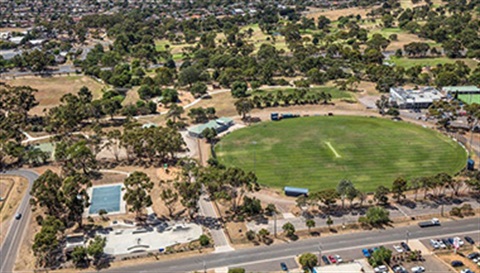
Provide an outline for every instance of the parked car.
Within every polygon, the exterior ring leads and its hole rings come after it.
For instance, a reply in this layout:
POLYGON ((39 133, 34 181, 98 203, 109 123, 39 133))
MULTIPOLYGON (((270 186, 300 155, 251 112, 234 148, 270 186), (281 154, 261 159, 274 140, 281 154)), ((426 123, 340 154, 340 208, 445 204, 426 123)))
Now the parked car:
POLYGON ((408 272, 403 266, 399 265, 394 265, 392 268, 395 273, 408 273, 408 272))
POLYGON ((408 252, 412 250, 411 249, 408 245, 407 243, 403 242, 402 241, 401 245, 405 250, 406 251, 408 252))
POLYGON ((459 246, 463 246, 464 245, 464 241, 459 237, 454 237, 456 238, 452 238, 455 240, 453 241, 458 240, 459 246))
POLYGON ((330 255, 329 254, 328 258, 331 263, 336 263, 337 262, 334 256, 330 255))
POLYGON ((460 261, 456 260, 455 260, 451 262, 452 267, 459 267, 464 266, 464 263, 460 261))
POLYGON ((447 247, 450 246, 451 246, 451 244, 448 239, 442 239, 442 241, 447 247))
POLYGON ((341 256, 338 255, 334 255, 334 257, 337 263, 342 263, 343 262, 343 258, 342 260, 341 256))
POLYGON ((281 265, 280 266, 282 270, 283 271, 288 271, 288 269, 287 265, 283 262, 279 264, 281 265))
POLYGON ((447 247, 444 242, 440 239, 437 239, 439 240, 435 240, 438 242, 439 246, 439 248, 444 249, 448 248, 447 247))
POLYGON ((433 239, 430 240, 430 245, 435 249, 439 249, 440 247, 437 241, 433 239))
POLYGON ((16 220, 20 220, 22 216, 22 214, 21 213, 17 213, 15 216, 15 217, 16 220))
POLYGON ((462 270, 461 269, 460 273, 474 273, 474 272, 467 268, 462 270))
POLYGON ((425 268, 421 266, 416 266, 412 268, 411 269, 412 273, 420 273, 425 272, 425 268))
POLYGON ((466 242, 468 242, 470 244, 474 245, 475 243, 475 242, 471 237, 467 236, 464 237, 464 238, 466 242))
POLYGON ((324 255, 323 254, 322 259, 325 264, 326 265, 327 265, 331 264, 328 258, 326 258, 328 257, 324 255))
POLYGON ((468 260, 469 259, 472 260, 478 258, 480 255, 480 253, 476 252, 473 252, 467 255, 468 260))
POLYGON ((363 249, 362 250, 363 255, 367 258, 370 258, 371 256, 371 255, 368 250, 368 249, 365 248, 363 249))
POLYGON ((386 273, 388 272, 388 268, 384 265, 381 265, 376 267, 375 266, 374 271, 376 273, 386 273))
POLYGON ((393 247, 398 253, 402 253, 403 252, 403 248, 402 247, 398 245, 394 245, 393 247))

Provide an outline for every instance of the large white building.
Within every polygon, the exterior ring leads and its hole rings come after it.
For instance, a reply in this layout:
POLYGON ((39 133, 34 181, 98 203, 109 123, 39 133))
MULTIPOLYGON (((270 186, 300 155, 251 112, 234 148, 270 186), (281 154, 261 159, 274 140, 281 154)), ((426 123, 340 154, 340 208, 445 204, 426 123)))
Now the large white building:
POLYGON ((402 88, 404 87, 391 87, 390 90, 390 94, 389 101, 392 106, 396 106, 401 109, 414 109, 427 108, 435 101, 439 100, 443 98, 442 94, 436 89, 433 87, 423 87, 417 90, 407 89, 402 88))

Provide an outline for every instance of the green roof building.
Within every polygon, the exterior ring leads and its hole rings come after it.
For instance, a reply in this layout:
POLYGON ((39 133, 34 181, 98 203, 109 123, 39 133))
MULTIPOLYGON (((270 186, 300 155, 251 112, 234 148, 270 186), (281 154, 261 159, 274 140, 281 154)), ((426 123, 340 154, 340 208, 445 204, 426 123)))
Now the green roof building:
POLYGON ((226 117, 222 117, 214 120, 210 120, 209 122, 191 127, 188 131, 190 136, 201 138, 202 137, 202 132, 207 128, 212 128, 216 130, 217 134, 218 134, 225 131, 234 124, 233 119, 226 117))

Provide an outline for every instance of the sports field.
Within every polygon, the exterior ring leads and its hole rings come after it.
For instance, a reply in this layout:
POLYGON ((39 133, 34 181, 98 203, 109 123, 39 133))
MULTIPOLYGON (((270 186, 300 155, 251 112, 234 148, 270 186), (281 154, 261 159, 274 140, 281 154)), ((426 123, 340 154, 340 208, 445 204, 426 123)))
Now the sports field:
POLYGON ((392 181, 399 176, 410 178, 434 174, 444 171, 452 174, 460 170, 465 166, 467 155, 464 149, 452 140, 432 130, 402 122, 396 122, 379 118, 340 116, 320 116, 284 120, 276 122, 264 122, 233 132, 222 139, 216 146, 216 154, 220 161, 228 166, 236 166, 256 172, 261 184, 278 188, 286 186, 306 187, 313 191, 328 188, 334 188, 341 179, 349 179, 360 189, 371 192, 379 185, 391 186, 392 181))
POLYGON ((480 104, 480 95, 470 94, 459 94, 457 98, 467 104, 470 104, 475 103, 480 104))

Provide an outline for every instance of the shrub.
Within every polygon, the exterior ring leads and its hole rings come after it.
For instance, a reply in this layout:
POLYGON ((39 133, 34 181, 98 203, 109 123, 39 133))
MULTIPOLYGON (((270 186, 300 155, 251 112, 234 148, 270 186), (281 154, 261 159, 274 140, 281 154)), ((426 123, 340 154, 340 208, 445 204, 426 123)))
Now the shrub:
POLYGON ((207 246, 210 244, 210 240, 209 237, 203 234, 199 237, 200 244, 203 246, 207 246))

